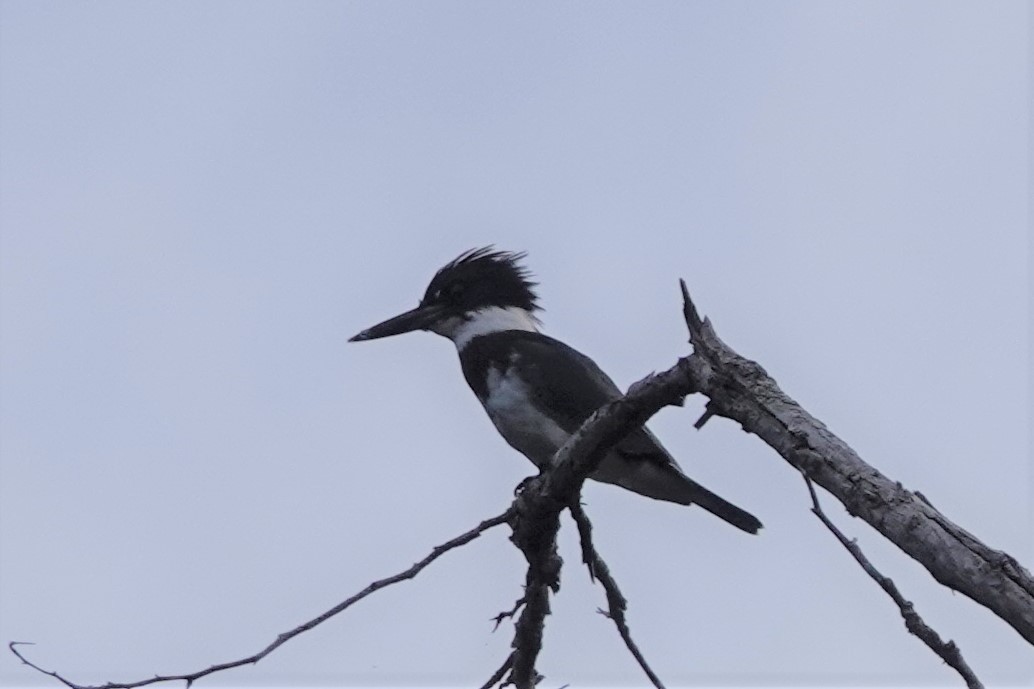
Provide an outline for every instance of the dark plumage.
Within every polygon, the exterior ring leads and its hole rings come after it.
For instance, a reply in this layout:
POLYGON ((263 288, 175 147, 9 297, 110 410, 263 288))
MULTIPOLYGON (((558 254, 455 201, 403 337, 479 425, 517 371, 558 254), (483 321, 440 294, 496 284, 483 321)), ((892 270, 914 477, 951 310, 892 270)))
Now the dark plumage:
MULTIPOLYGON (((541 468, 549 465, 556 451, 594 411, 622 395, 611 379, 589 358, 565 344, 538 332, 539 323, 534 312, 541 311, 530 275, 520 263, 525 254, 500 251, 487 247, 468 251, 436 272, 418 307, 361 332, 351 340, 371 340, 423 328, 449 338, 456 344, 465 378, 505 441, 541 468)), ((640 427, 613 446, 590 478, 615 484, 645 496, 686 505, 696 504, 744 531, 756 533, 762 524, 754 517, 689 479, 648 428, 640 427)))
MULTIPOLYGON (((464 350, 461 363, 466 380, 482 404, 489 407, 489 392, 486 385, 490 368, 495 368, 497 377, 505 377, 512 364, 520 365, 520 376, 527 384, 530 405, 547 411, 549 415, 566 434, 574 433, 590 415, 604 405, 622 396, 621 391, 593 360, 561 342, 541 333, 524 331, 507 331, 473 338, 464 350), (595 381, 595 385, 585 385, 586 379, 595 381)), ((757 518, 710 491, 686 476, 673 458, 647 428, 641 427, 619 441, 590 478, 615 484, 649 497, 686 505, 696 504, 733 525, 750 533, 756 533, 763 526, 757 518)), ((501 432, 510 444, 540 467, 546 466, 557 448, 539 443, 537 437, 529 439, 500 428, 501 432)))
POLYGON ((437 271, 430 283, 421 302, 422 305, 439 302, 444 302, 459 309, 473 309, 486 304, 519 307, 531 313, 542 309, 537 303, 538 298, 533 289, 538 284, 530 281, 530 273, 518 263, 526 256, 523 252, 508 252, 495 250, 490 246, 467 251, 437 271))

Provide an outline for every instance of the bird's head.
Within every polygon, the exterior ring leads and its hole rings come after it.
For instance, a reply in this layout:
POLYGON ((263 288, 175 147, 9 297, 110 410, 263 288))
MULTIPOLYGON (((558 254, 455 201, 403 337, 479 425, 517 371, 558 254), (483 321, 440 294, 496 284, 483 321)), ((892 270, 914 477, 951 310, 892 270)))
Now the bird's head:
POLYGON ((537 330, 538 321, 534 313, 540 309, 529 272, 519 263, 524 257, 523 253, 499 251, 490 246, 467 251, 437 271, 417 307, 362 331, 349 340, 354 341, 372 340, 417 330, 428 330, 450 338, 461 348, 475 336, 505 330, 537 330))

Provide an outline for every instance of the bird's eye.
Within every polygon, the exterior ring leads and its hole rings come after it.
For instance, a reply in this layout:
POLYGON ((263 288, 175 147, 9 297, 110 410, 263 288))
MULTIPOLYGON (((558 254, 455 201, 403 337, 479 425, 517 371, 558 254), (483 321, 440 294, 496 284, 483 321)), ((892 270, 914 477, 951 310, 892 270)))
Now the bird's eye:
POLYGON ((465 288, 465 283, 454 283, 447 288, 448 296, 454 298, 460 296, 464 292, 465 288))

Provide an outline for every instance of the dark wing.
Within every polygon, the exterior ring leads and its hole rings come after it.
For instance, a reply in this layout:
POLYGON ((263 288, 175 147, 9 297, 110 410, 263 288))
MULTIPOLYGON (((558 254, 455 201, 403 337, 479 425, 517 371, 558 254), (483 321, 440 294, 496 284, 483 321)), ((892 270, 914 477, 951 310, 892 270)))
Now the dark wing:
MULTIPOLYGON (((477 389, 485 379, 484 366, 516 364, 529 385, 538 407, 550 410, 550 414, 565 431, 572 434, 597 409, 622 396, 621 391, 593 360, 565 344, 541 333, 526 331, 509 331, 474 338, 467 347, 478 350, 465 357, 470 363, 464 365, 464 372, 475 393, 483 399, 484 391, 477 389), (509 361, 510 352, 516 353, 516 361, 509 361), (475 370, 475 362, 481 362, 482 370, 475 370)), ((664 465, 674 465, 674 460, 644 428, 632 432, 614 448, 617 453, 630 460, 649 461, 664 465)))
POLYGON ((518 358, 516 362, 535 395, 536 401, 544 408, 548 408, 565 431, 572 433, 597 409, 621 396, 621 392, 611 379, 588 357, 563 343, 540 333, 523 331, 515 349, 518 358))

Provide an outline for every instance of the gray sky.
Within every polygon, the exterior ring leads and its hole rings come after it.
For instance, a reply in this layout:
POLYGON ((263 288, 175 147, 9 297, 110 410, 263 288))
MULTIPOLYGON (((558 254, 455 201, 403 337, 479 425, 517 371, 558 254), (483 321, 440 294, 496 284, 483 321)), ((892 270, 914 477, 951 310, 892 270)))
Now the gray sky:
MULTIPOLYGON (((546 331, 593 356, 623 387, 688 352, 677 283, 680 276, 730 345, 762 363, 786 390, 888 476, 924 493, 949 518, 1033 566, 1029 431, 1028 12, 1024 2, 704 3, 68 3, 3 1, 0 16, 0 640, 36 641, 30 657, 79 681, 129 680, 237 659, 505 507, 531 465, 500 439, 463 381, 451 343, 426 333, 349 346, 348 336, 415 303, 439 265, 474 245, 525 251, 541 285, 546 331)), ((767 528, 750 538, 706 514, 593 484, 584 493, 600 547, 630 600, 629 623, 644 653, 668 684, 959 684, 954 674, 905 631, 897 611, 810 513, 804 484, 771 450, 724 419, 693 430, 703 402, 692 398, 684 409, 666 409, 650 425, 694 478, 760 517, 767 528)), ((519 597, 524 564, 501 528, 289 644, 257 666, 204 680, 204 685, 482 683, 509 652, 511 625, 492 634, 489 619, 519 597)), ((825 508, 943 635, 957 641, 977 674, 994 686, 1027 683, 1034 675, 1033 649, 992 613, 932 582, 924 570, 827 497, 825 508)), ((606 600, 587 580, 568 522, 561 543, 567 564, 539 665, 547 685, 643 684, 643 677, 598 609, 606 600)), ((1 653, 0 680, 5 686, 52 684, 1 653)))

